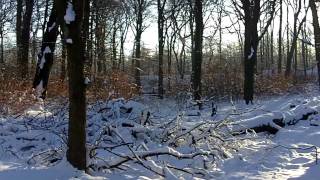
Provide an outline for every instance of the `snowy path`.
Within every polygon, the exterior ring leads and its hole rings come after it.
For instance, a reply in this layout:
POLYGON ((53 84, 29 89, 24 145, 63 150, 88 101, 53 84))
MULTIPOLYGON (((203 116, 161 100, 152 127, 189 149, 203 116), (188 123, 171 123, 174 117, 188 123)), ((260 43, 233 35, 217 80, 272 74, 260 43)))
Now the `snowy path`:
POLYGON ((298 124, 281 129, 273 138, 259 138, 255 141, 251 142, 252 144, 247 147, 242 149, 239 154, 232 158, 225 161, 222 165, 221 169, 223 173, 220 179, 303 179, 314 180, 319 179, 320 175, 320 170, 319 172, 320 164, 316 165, 316 154, 314 148, 304 150, 302 149, 314 146, 320 147, 320 128, 317 126, 310 126, 310 121, 300 121, 298 124), (286 149, 289 148, 302 148, 300 149, 286 149))

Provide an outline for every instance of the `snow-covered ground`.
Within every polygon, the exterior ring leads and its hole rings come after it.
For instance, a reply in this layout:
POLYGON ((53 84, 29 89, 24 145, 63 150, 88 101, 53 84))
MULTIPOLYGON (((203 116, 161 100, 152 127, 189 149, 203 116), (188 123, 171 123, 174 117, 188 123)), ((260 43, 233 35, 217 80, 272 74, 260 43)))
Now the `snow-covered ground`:
POLYGON ((182 94, 173 99, 158 100, 153 97, 144 96, 127 101, 121 99, 97 102, 88 107, 88 154, 91 175, 76 170, 67 163, 65 158, 67 126, 67 103, 51 103, 44 105, 36 105, 20 115, 0 116, 0 180, 13 179, 103 179, 160 179, 164 177, 168 179, 306 179, 319 179, 320 175, 319 166, 317 162, 317 153, 320 146, 320 114, 320 97, 316 88, 312 86, 300 93, 292 93, 274 97, 266 97, 258 99, 254 105, 247 106, 242 102, 224 102, 214 103, 218 107, 216 115, 212 115, 212 101, 208 101, 203 110, 198 111, 189 100, 189 94, 182 94), (277 130, 277 134, 270 134, 266 132, 258 133, 246 130, 261 125, 268 125, 273 127, 277 130), (282 127, 275 123, 273 119, 279 119, 286 125, 282 127), (235 131, 248 131, 240 135, 234 135, 235 131))

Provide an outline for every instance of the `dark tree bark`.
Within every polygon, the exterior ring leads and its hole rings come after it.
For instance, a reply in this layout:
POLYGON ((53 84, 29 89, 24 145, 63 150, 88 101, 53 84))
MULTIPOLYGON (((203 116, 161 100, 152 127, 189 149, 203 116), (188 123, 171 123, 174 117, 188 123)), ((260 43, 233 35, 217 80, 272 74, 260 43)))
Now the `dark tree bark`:
POLYGON ((314 34, 315 38, 315 42, 316 58, 318 71, 318 75, 319 87, 320 85, 320 30, 319 19, 317 10, 315 2, 317 1, 315 0, 310 0, 309 2, 312 13, 313 19, 314 34))
POLYGON ((274 60, 274 29, 273 31, 274 27, 274 20, 271 27, 270 42, 270 51, 271 67, 271 72, 273 76, 274 73, 274 63, 275 65, 274 60))
POLYGON ((20 51, 21 47, 21 37, 22 21, 23 5, 23 0, 17 0, 17 4, 16 21, 16 40, 17 56, 18 72, 19 76, 20 74, 20 73, 21 59, 20 51))
POLYGON ((0 58, 0 64, 3 63, 4 63, 4 34, 2 26, 0 28, 0 42, 1 40, 0 45, 1 50, 0 53, 1 53, 0 58))
POLYGON ((117 61, 117 46, 116 42, 117 34, 117 23, 118 19, 117 15, 113 15, 115 16, 113 22, 113 26, 112 41, 112 68, 113 70, 118 69, 119 65, 119 63, 117 61))
POLYGON ((42 36, 43 34, 42 38, 44 35, 46 30, 45 29, 47 24, 47 20, 49 7, 49 0, 45 0, 45 8, 44 15, 43 20, 44 18, 44 22, 42 26, 42 36))
POLYGON ((138 1, 133 4, 135 4, 134 6, 136 18, 135 29, 135 66, 134 70, 135 76, 135 80, 138 87, 141 87, 141 82, 140 78, 141 74, 141 37, 144 30, 143 24, 144 14, 145 11, 147 6, 147 1, 145 0, 138 0, 138 1))
MULTIPOLYGON (((302 54, 301 54, 303 65, 304 74, 305 78, 307 77, 307 73, 306 58, 306 44, 303 39, 301 42, 301 50, 302 54)), ((306 37, 305 32, 306 28, 304 28, 304 31, 303 29, 302 33, 304 40, 306 37)))
POLYGON ((245 72, 244 83, 244 99, 247 104, 252 103, 253 99, 254 89, 254 71, 257 59, 257 55, 258 37, 257 24, 259 20, 260 14, 260 0, 258 0, 250 2, 250 0, 243 0, 243 6, 245 15, 245 32, 244 63, 245 67, 244 68, 245 72))
POLYGON ((174 36, 169 37, 168 38, 169 34, 167 34, 167 72, 168 86, 168 90, 171 90, 171 82, 172 66, 172 53, 174 48, 174 44, 175 38, 174 36))
POLYGON ((135 69, 134 67, 135 75, 135 80, 138 87, 141 87, 140 73, 141 69, 141 63, 140 65, 141 57, 141 33, 139 33, 136 35, 135 52, 135 69))
POLYGON ((159 63, 158 72, 158 94, 161 99, 163 99, 164 94, 163 79, 163 63, 164 45, 165 39, 164 32, 165 18, 164 14, 164 10, 166 2, 166 0, 160 1, 162 0, 157 0, 158 16, 158 45, 159 50, 158 59, 159 63))
POLYGON ((268 31, 268 27, 270 26, 272 22, 274 17, 275 7, 275 1, 271 1, 269 10, 270 16, 267 22, 265 27, 261 31, 260 37, 258 34, 257 25, 260 18, 261 11, 260 0, 250 1, 252 0, 242 0, 242 7, 244 11, 244 16, 245 32, 244 55, 244 99, 247 105, 248 104, 253 102, 254 88, 254 75, 256 67, 257 61, 257 49, 259 41, 263 38, 264 34, 268 31))
POLYGON ((280 0, 280 18, 279 16, 280 20, 279 32, 278 36, 279 34, 278 41, 278 74, 281 74, 282 72, 282 42, 283 44, 282 37, 282 27, 283 15, 283 11, 282 6, 283 8, 282 4, 283 6, 283 0, 280 0))
POLYGON ((94 12, 90 9, 92 9, 89 4, 89 8, 90 10, 86 12, 90 12, 89 19, 89 31, 87 45, 86 43, 87 49, 87 56, 88 66, 90 69, 90 74, 91 78, 94 78, 95 76, 95 71, 94 69, 95 65, 93 48, 94 38, 94 29, 93 31, 94 23, 94 12))
POLYGON ((22 5, 22 1, 18 0, 17 3, 18 3, 17 10, 17 26, 19 26, 17 29, 17 48, 18 66, 19 74, 20 78, 26 78, 28 74, 29 48, 30 33, 32 14, 33 10, 34 2, 33 0, 25 0, 25 11, 23 15, 23 19, 21 19, 22 17, 22 5))
POLYGON ((124 21, 120 26, 120 45, 119 60, 121 64, 121 67, 122 71, 125 71, 125 61, 124 50, 124 46, 127 36, 129 25, 129 21, 126 13, 124 21))
POLYGON ((201 75, 202 67, 201 69, 202 64, 202 60, 203 52, 202 54, 203 38, 203 32, 204 28, 203 21, 203 7, 202 0, 195 0, 194 11, 195 30, 194 39, 193 38, 194 43, 194 47, 192 55, 192 72, 191 81, 193 92, 193 96, 195 100, 200 100, 201 98, 201 75))
POLYGON ((85 52, 84 74, 87 78, 91 77, 92 71, 91 73, 92 60, 90 57, 91 46, 90 35, 90 14, 91 8, 90 4, 91 0, 86 0, 84 6, 84 14, 82 26, 83 36, 82 36, 84 44, 85 52))
POLYGON ((222 63, 222 18, 224 17, 222 17, 224 2, 222 1, 220 1, 219 8, 218 16, 219 32, 219 41, 218 48, 219 58, 219 62, 222 63))
POLYGON ((77 1, 69 2, 65 1, 61 6, 64 11, 63 14, 67 13, 66 12, 67 6, 73 5, 73 9, 75 13, 75 17, 74 21, 64 22, 63 31, 65 41, 66 39, 67 51, 68 70, 69 84, 69 118, 68 141, 67 160, 76 168, 81 170, 85 170, 87 162, 86 158, 86 102, 84 76, 85 52, 85 47, 83 25, 85 13, 90 13, 84 11, 86 2, 88 0, 79 0, 77 1))
MULTIPOLYGON (((287 40, 286 47, 287 48, 286 51, 286 57, 287 59, 289 55, 290 45, 290 38, 289 33, 290 33, 289 18, 289 6, 288 1, 286 5, 287 9, 286 7, 287 12, 286 17, 286 31, 287 29, 286 36, 287 40)), ((287 70, 287 67, 286 68, 287 70)))

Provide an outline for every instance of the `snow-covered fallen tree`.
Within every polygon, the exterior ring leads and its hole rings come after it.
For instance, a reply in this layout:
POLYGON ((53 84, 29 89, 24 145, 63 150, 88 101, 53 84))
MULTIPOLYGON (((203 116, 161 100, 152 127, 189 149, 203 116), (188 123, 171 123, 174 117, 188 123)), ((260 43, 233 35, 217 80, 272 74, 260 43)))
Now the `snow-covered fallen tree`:
POLYGON ((310 104, 304 103, 306 104, 295 105, 291 105, 290 109, 285 111, 278 111, 266 113, 255 117, 238 121, 237 121, 232 125, 231 129, 234 133, 234 134, 246 132, 248 129, 253 130, 257 133, 266 131, 270 133, 274 134, 278 132, 278 130, 287 125, 293 125, 297 123, 298 121, 303 120, 307 120, 309 116, 313 115, 318 113, 319 106, 315 105, 316 106, 310 106, 310 104))
MULTIPOLYGON (((93 175, 102 174, 107 175, 122 172, 135 173, 139 172, 148 173, 148 177, 156 178, 161 177, 176 179, 181 177, 189 179, 193 177, 208 179, 213 179, 218 171, 217 165, 225 159, 231 157, 251 139, 257 138, 256 133, 245 133, 251 130, 258 132, 266 131, 274 133, 284 126, 296 124, 300 120, 313 119, 309 117, 317 113, 320 109, 318 101, 295 102, 285 105, 275 111, 263 109, 261 105, 237 110, 218 111, 216 115, 212 116, 211 105, 205 105, 199 116, 189 116, 193 109, 177 107, 178 111, 173 113, 168 111, 175 111, 176 109, 162 105, 158 106, 168 110, 158 111, 157 103, 140 103, 134 100, 114 99, 115 100, 99 101, 88 106, 87 141, 88 163, 88 172, 93 175)), ((65 161, 68 123, 68 104, 66 100, 63 104, 51 102, 30 108, 26 113, 13 116, 0 117, 0 154, 2 158, 9 157, 21 160, 33 167, 42 166, 55 166, 65 161)))
MULTIPOLYGON (((216 163, 220 160, 229 157, 231 153, 235 151, 238 145, 234 137, 229 132, 224 130, 230 122, 226 120, 220 121, 215 121, 203 119, 200 121, 195 121, 188 123, 184 123, 187 118, 200 118, 198 117, 189 117, 182 112, 177 115, 163 118, 156 115, 152 112, 144 105, 135 101, 120 99, 100 101, 88 106, 87 140, 88 160, 88 171, 93 174, 136 169, 143 169, 155 176, 170 177, 192 177, 211 178, 215 170, 216 163)), ((54 166, 63 160, 66 150, 68 122, 68 105, 66 101, 63 105, 59 104, 51 103, 32 108, 23 114, 6 118, 1 120, 0 133, 1 139, 0 143, 3 155, 21 159, 26 161, 29 165, 36 166, 54 166)))
MULTIPOLYGON (((90 145, 90 157, 91 161, 90 166, 91 171, 106 171, 119 169, 124 170, 138 165, 158 175, 166 177, 169 170, 180 177, 185 175, 205 178, 210 178, 212 173, 214 173, 214 166, 218 160, 229 157, 229 153, 235 150, 236 145, 231 139, 235 139, 229 132, 224 130, 230 122, 228 121, 203 121, 187 126, 183 123, 185 117, 182 113, 170 119, 161 120, 154 117, 141 105, 130 102, 115 103, 112 101, 102 107, 109 107, 103 109, 107 111, 101 114, 106 121, 95 138, 95 143, 90 145), (120 109, 133 109, 128 113, 120 109), (118 111, 116 113, 112 112, 114 110, 118 111), (136 112, 142 111, 143 113, 136 112)), ((103 112, 99 109, 98 112, 103 112)))

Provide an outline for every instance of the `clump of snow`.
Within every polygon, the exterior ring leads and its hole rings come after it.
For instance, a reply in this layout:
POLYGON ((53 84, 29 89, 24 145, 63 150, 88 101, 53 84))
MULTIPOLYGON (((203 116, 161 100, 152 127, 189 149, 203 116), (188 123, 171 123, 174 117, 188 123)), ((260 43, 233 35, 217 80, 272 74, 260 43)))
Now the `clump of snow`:
POLYGON ((249 56, 248 54, 248 59, 251 59, 253 56, 255 52, 253 47, 251 47, 251 52, 249 56))
POLYGON ((120 109, 124 104, 123 105, 124 101, 123 103, 124 100, 120 98, 120 99, 113 100, 111 106, 111 110, 113 113, 113 115, 116 119, 120 118, 120 109))
POLYGON ((75 11, 74 11, 72 2, 68 1, 66 12, 65 17, 64 15, 64 19, 66 23, 66 24, 70 24, 71 22, 75 21, 75 15, 76 17, 75 11))
POLYGON ((43 52, 40 64, 39 65, 40 69, 43 69, 44 65, 46 61, 45 57, 46 55, 47 54, 52 53, 51 49, 47 46, 46 46, 45 50, 43 52))
POLYGON ((91 83, 91 79, 90 81, 89 77, 85 77, 84 83, 85 85, 89 85, 91 83))
POLYGON ((37 84, 35 91, 36 89, 36 93, 37 97, 41 97, 43 92, 44 92, 43 82, 42 79, 38 85, 37 84))
POLYGON ((56 27, 56 23, 54 22, 48 29, 48 30, 50 33, 52 29, 56 27))
POLYGON ((276 113, 271 113, 263 114, 252 118, 246 119, 235 123, 240 126, 235 126, 231 129, 234 131, 238 131, 248 129, 265 125, 271 126, 277 129, 279 129, 279 126, 274 123, 273 120, 276 119, 283 119, 283 115, 279 112, 274 112, 276 113))
POLYGON ((67 38, 69 39, 66 39, 66 43, 71 44, 73 44, 73 40, 71 38, 67 38))

